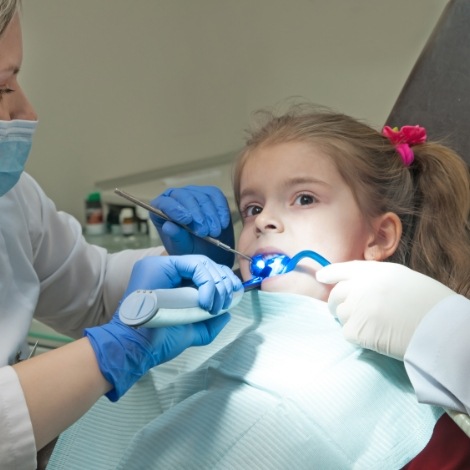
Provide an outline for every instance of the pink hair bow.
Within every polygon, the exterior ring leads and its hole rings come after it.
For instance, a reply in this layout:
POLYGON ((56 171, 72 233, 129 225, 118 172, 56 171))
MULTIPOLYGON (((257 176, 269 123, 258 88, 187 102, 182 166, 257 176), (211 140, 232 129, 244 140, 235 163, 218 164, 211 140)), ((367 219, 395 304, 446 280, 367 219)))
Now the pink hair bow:
POLYGON ((397 127, 393 128, 386 126, 382 129, 382 134, 389 139, 391 143, 395 145, 396 150, 400 155, 405 166, 410 166, 414 159, 414 154, 411 148, 411 145, 420 144, 425 142, 427 138, 426 130, 418 125, 412 126, 407 125, 402 127, 399 130, 397 127))

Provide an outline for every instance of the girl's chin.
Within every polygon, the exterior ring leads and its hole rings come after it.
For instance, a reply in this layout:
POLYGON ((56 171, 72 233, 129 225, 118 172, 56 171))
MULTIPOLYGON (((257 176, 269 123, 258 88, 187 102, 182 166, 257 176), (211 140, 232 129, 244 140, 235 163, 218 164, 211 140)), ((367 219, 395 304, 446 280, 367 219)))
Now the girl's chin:
POLYGON ((276 292, 289 293, 309 296, 320 300, 327 301, 328 299, 329 290, 327 286, 319 283, 310 277, 299 276, 298 274, 292 275, 290 273, 282 275, 276 276, 265 279, 262 284, 261 289, 262 291, 271 292, 276 292))

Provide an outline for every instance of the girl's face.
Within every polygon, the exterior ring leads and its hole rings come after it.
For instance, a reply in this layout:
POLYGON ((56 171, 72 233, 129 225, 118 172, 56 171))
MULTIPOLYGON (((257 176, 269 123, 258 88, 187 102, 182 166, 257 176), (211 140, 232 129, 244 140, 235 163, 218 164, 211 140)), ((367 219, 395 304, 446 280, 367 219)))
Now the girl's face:
MULTIPOLYGON (((240 182, 240 207, 244 224, 238 242, 238 250, 248 255, 279 253, 292 257, 301 250, 313 250, 333 262, 365 259, 365 252, 374 235, 362 215, 350 189, 340 175, 331 159, 311 143, 291 142, 260 147, 251 152, 242 170, 240 182)), ((266 291, 288 292, 306 295, 326 301, 331 288, 316 281, 315 272, 322 267, 310 258, 300 262, 294 271, 280 276, 274 276, 263 281, 262 289, 266 291)), ((248 260, 239 259, 243 281, 252 277, 248 260)))

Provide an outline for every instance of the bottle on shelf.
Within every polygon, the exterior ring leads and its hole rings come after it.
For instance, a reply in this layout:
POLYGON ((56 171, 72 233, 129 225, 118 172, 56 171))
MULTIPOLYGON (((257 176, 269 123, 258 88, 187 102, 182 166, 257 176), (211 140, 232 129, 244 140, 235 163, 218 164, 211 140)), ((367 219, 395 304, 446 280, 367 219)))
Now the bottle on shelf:
POLYGON ((105 233, 105 227, 104 220, 103 207, 101 199, 101 194, 98 192, 91 192, 87 197, 85 201, 85 217, 86 221, 85 230, 87 235, 101 235, 105 233))
POLYGON ((133 209, 124 207, 126 208, 121 209, 120 216, 119 216, 122 234, 124 236, 129 236, 134 235, 136 228, 135 217, 133 209))
POLYGON ((113 235, 118 235, 118 236, 122 235, 120 220, 120 216, 121 206, 110 204, 108 206, 108 210, 106 219, 107 231, 113 235))

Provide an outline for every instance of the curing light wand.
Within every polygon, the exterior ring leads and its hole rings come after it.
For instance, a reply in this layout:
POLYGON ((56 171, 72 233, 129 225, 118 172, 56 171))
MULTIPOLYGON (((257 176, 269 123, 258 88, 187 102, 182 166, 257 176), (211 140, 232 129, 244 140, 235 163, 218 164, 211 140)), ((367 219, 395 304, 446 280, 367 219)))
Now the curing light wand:
POLYGON ((151 212, 163 219, 171 222, 187 231, 187 232, 212 244, 224 250, 232 253, 250 261, 251 263, 252 258, 240 252, 221 242, 221 241, 209 236, 199 236, 188 227, 175 221, 168 217, 165 213, 146 203, 118 188, 113 191, 118 195, 151 212))

